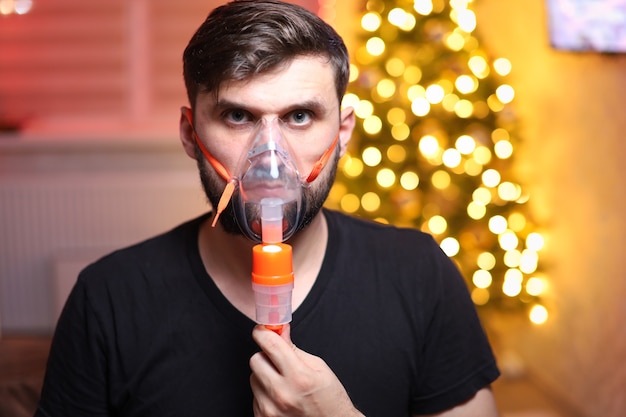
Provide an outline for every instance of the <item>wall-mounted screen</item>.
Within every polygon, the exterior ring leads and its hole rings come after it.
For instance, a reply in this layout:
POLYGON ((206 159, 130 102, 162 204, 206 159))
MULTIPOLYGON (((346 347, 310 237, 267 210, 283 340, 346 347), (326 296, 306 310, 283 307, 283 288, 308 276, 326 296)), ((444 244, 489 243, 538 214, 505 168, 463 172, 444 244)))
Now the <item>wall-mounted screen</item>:
POLYGON ((550 41, 552 46, 557 49, 577 51, 590 51, 614 53, 626 53, 626 0, 546 0, 548 13, 550 41))

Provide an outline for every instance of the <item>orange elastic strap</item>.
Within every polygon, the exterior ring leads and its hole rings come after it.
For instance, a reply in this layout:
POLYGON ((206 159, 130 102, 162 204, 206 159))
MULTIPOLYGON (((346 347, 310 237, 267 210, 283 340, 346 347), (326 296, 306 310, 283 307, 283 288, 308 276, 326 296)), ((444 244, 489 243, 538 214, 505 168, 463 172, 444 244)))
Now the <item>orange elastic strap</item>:
POLYGON ((220 214, 224 211, 228 204, 235 190, 237 181, 234 178, 227 183, 219 201, 215 216, 212 223, 212 227, 215 227, 220 214))
POLYGON ((195 141, 201 150, 205 157, 211 165, 222 178, 226 181, 231 181, 232 177, 226 168, 215 158, 212 155, 200 140, 196 132, 193 124, 192 117, 191 109, 186 109, 186 116, 192 129, 195 141))
POLYGON ((226 208, 235 190, 237 182, 236 178, 232 177, 226 168, 215 158, 212 155, 200 140, 196 132, 192 122, 192 116, 191 109, 186 109, 186 115, 192 130, 196 142, 205 157, 210 164, 216 171, 227 183, 219 201, 215 216, 212 223, 212 227, 214 228, 220 215, 226 208))
POLYGON ((338 142, 339 134, 337 135, 329 147, 315 163, 312 170, 309 175, 306 179, 306 182, 309 183, 313 182, 319 175, 331 156, 335 149, 338 142))

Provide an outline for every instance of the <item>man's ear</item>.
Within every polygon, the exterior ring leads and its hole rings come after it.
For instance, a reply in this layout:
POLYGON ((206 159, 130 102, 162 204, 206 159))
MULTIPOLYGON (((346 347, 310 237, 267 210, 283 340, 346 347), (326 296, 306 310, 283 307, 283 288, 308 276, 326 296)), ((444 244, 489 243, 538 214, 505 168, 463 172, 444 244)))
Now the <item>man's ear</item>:
POLYGON ((340 117, 339 139, 340 147, 340 156, 344 155, 347 149, 347 146, 352 136, 356 121, 355 120, 354 107, 347 107, 342 109, 340 117))
POLYGON ((195 160, 196 158, 196 144, 195 133, 193 125, 193 114, 192 110, 188 107, 183 106, 181 109, 181 114, 179 124, 179 134, 181 142, 186 153, 189 157, 195 160))

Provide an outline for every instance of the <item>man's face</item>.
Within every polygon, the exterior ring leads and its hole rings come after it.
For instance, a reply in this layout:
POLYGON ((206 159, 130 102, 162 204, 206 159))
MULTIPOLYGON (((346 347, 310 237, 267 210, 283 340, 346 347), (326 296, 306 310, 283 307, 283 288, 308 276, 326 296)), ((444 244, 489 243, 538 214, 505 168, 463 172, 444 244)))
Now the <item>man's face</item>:
MULTIPOLYGON (((259 120, 281 119, 286 138, 301 176, 306 178, 316 162, 332 143, 339 132, 342 120, 335 88, 332 67, 323 59, 312 57, 300 57, 276 71, 258 76, 249 81, 225 83, 217 94, 204 94, 199 96, 196 103, 195 127, 199 137, 211 154, 233 175, 237 175, 241 159, 248 152, 250 134, 259 120)), ((304 190, 304 224, 309 223, 322 207, 334 180, 339 152, 337 148, 320 176, 304 190)), ((216 207, 226 182, 215 172, 198 148, 196 152, 203 187, 211 204, 216 207)), ((220 216, 221 225, 230 233, 241 234, 234 217, 231 204, 220 216)))

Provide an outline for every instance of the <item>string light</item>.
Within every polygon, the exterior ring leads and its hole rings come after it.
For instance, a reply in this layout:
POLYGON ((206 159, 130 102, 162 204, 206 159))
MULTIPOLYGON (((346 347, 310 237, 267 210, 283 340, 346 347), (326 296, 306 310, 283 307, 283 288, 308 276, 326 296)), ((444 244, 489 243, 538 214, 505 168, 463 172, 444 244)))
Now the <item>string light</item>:
POLYGON ((402 174, 400 178, 400 183, 402 187, 406 190, 410 191, 415 189, 418 187, 419 183, 419 175, 414 172, 409 171, 402 174))
POLYGON ((32 0, 0 0, 0 15, 10 15, 12 14, 23 15, 31 11, 33 4, 32 0))
POLYGON ((535 305, 531 308, 530 313, 530 319, 533 323, 538 324, 542 324, 546 322, 548 318, 548 312, 546 308, 544 306, 540 305, 535 305))
POLYGON ((433 10, 433 4, 431 0, 415 0, 414 3, 414 10, 418 13, 424 16, 428 16, 433 10))
POLYGON ((446 254, 447 256, 452 257, 457 255, 460 249, 460 246, 459 241, 452 237, 446 237, 441 241, 440 245, 442 249, 446 254))
POLYGON ((485 289, 491 286, 493 280, 491 274, 486 270, 480 269, 475 271, 472 278, 472 281, 477 288, 485 289))
POLYGON ((362 155, 363 162, 368 166, 373 167, 379 165, 382 160, 382 154, 378 148, 374 147, 369 147, 364 149, 362 155))
POLYGON ((377 221, 415 227, 432 234, 446 254, 454 259, 468 281, 472 299, 476 305, 488 308, 524 308, 533 323, 541 324, 548 320, 549 312, 541 300, 549 294, 549 281, 541 272, 541 252, 546 246, 545 236, 539 231, 527 209, 529 197, 526 187, 516 179, 512 168, 518 139, 513 116, 514 87, 503 79, 514 70, 506 57, 493 58, 481 46, 477 34, 477 19, 470 0, 414 0, 412 9, 399 0, 369 0, 360 21, 362 36, 353 56, 348 92, 341 103, 343 107, 353 107, 358 121, 351 148, 341 160, 336 182, 329 196, 327 204, 377 221))
POLYGON ((363 29, 369 32, 373 32, 377 30, 380 26, 381 22, 381 18, 378 14, 373 12, 369 12, 364 15, 361 20, 361 25, 363 29))

